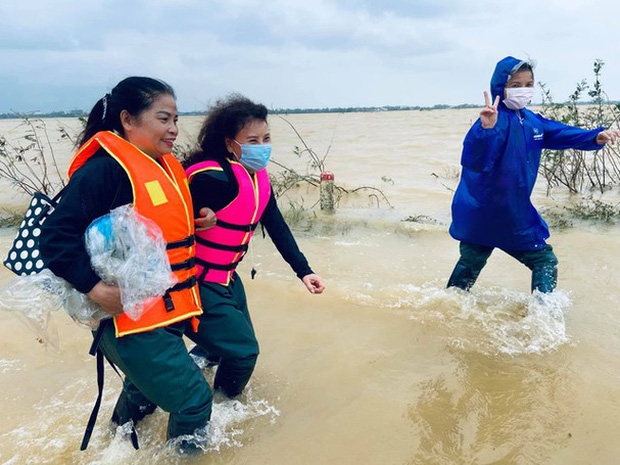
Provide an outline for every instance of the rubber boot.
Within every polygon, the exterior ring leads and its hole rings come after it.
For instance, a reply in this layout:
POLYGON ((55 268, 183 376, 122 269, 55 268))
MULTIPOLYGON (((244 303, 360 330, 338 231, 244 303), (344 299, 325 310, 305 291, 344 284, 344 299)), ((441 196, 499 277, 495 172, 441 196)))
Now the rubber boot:
POLYGON ((123 389, 120 394, 114 409, 112 417, 112 423, 116 426, 120 426, 130 421, 133 421, 134 426, 146 416, 154 412, 157 406, 144 397, 141 392, 127 380, 124 380, 123 389))

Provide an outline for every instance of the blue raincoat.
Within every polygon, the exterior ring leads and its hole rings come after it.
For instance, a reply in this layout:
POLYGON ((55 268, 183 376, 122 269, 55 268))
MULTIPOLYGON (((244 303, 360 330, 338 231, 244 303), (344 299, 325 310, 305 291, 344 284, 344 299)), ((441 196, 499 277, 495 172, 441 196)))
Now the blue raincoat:
POLYGON ((583 150, 596 150, 604 147, 595 142, 596 135, 604 129, 585 130, 549 120, 527 109, 510 110, 503 103, 505 86, 512 70, 523 62, 510 56, 501 60, 497 65, 491 80, 491 91, 493 98, 500 96, 497 125, 490 129, 483 129, 479 118, 466 135, 463 145, 461 179, 453 199, 450 233, 455 239, 465 242, 511 250, 534 250, 543 247, 549 235, 549 228, 530 201, 530 197, 535 184, 543 148, 558 150, 572 148, 583 150))

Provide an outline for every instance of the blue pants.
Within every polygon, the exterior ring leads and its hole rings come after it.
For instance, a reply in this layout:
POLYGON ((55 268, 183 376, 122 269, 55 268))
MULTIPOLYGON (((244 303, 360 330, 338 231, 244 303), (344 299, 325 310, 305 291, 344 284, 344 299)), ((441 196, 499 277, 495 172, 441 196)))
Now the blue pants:
POLYGON ((228 286, 206 282, 200 283, 199 289, 204 313, 196 318, 200 321, 196 332, 188 328, 185 335, 197 344, 190 354, 204 357, 213 362, 219 362, 214 382, 214 389, 221 391, 229 397, 239 396, 247 384, 253 372, 259 352, 259 348, 248 309, 244 288, 239 276, 235 273, 228 286))
MULTIPOLYGON (((533 250, 502 250, 529 268, 532 272, 531 291, 537 290, 544 293, 552 292, 556 288, 557 278, 557 269, 558 261, 550 245, 545 245, 541 249, 533 250)), ((468 291, 476 281, 481 271, 486 264, 489 257, 494 249, 493 247, 461 242, 460 247, 460 257, 449 279, 447 287, 457 287, 468 291)))

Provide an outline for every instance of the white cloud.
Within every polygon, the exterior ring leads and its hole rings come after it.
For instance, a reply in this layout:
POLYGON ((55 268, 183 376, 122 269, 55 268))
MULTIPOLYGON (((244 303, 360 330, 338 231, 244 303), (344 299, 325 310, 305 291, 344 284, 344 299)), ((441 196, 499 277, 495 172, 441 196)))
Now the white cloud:
POLYGON ((381 4, 364 0, 308 0, 303 2, 239 0, 141 0, 136 2, 59 0, 53 4, 42 0, 4 0, 0 5, 0 82, 8 97, 0 100, 0 110, 41 108, 40 95, 53 94, 46 101, 47 109, 71 108, 94 101, 120 79, 131 74, 150 75, 168 80, 177 90, 181 110, 201 108, 208 101, 228 91, 238 90, 275 107, 380 105, 385 104, 419 104, 479 102, 497 60, 508 54, 538 59, 537 78, 548 83, 559 100, 566 97, 578 80, 589 75, 594 58, 605 58, 604 81, 611 98, 620 99, 620 63, 615 54, 617 4, 607 1, 524 0, 518 4, 481 0, 475 3, 462 1, 389 1, 381 4))

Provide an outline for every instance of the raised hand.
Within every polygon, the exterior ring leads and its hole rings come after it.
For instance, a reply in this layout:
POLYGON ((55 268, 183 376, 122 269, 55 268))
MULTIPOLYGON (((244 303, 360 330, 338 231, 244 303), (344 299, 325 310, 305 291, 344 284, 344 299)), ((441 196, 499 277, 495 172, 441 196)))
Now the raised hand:
POLYGON ((608 143, 614 144, 620 137, 620 131, 616 130, 605 130, 598 133, 596 139, 596 143, 600 145, 608 143))
POLYGON ((498 116, 499 94, 495 99, 494 103, 492 105, 490 99, 488 92, 484 92, 485 103, 485 107, 480 113, 480 118, 482 127, 486 129, 490 129, 494 127, 497 122, 498 116))

